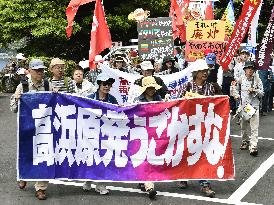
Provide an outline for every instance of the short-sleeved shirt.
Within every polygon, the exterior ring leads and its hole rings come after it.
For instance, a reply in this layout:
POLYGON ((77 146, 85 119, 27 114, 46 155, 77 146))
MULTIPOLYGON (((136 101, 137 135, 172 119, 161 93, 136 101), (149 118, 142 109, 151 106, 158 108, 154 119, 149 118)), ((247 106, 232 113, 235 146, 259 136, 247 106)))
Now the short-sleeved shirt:
POLYGON ((73 93, 75 92, 75 85, 71 78, 66 77, 59 80, 55 80, 51 79, 50 81, 52 85, 53 88, 58 89, 58 91, 62 92, 66 92, 73 93))

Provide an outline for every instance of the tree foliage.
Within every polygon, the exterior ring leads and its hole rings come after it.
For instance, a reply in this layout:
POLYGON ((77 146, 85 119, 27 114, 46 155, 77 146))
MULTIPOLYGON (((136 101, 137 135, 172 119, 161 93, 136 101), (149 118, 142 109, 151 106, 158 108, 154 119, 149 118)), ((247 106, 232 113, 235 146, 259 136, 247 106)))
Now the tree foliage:
MULTIPOLYGON (((27 39, 27 46, 20 50, 28 55, 45 56, 57 56, 66 59, 72 59, 78 61, 88 56, 90 33, 94 6, 94 2, 80 7, 75 19, 74 32, 71 39, 67 40, 65 34, 65 29, 67 25, 65 10, 70 0, 0 0, 0 43, 5 46, 14 41, 22 39, 27 39)), ((128 20, 128 14, 138 8, 142 8, 150 11, 150 17, 168 16, 170 3, 170 0, 115 0, 103 0, 108 23, 113 41, 122 41, 126 44, 132 38, 137 38, 138 35, 136 29, 137 27, 136 22, 128 20)), ((274 0, 266 0, 263 5, 259 23, 259 41, 261 40, 269 19, 274 2, 274 0)), ((229 1, 230 0, 221 0, 215 3, 215 12, 217 19, 220 19, 229 1)), ((237 18, 240 14, 243 0, 234 0, 234 5, 237 18)))

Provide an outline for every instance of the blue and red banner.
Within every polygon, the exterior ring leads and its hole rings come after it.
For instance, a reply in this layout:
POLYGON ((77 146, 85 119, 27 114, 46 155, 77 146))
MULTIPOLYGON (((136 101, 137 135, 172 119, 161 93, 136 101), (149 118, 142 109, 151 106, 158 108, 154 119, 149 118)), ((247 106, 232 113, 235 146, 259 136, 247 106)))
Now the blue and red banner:
POLYGON ((128 181, 132 182, 151 181, 170 181, 184 179, 210 179, 225 180, 234 178, 234 164, 231 146, 230 134, 229 99, 225 96, 207 97, 188 99, 182 99, 166 102, 143 103, 126 106, 119 106, 70 95, 58 93, 26 93, 21 96, 19 108, 18 145, 18 179, 31 180, 66 179, 109 181, 128 181))

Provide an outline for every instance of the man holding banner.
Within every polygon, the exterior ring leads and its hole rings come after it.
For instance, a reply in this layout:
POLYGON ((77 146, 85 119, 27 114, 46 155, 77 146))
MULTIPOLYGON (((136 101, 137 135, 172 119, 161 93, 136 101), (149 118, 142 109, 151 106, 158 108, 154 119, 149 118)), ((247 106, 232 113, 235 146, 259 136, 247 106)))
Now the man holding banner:
MULTIPOLYGON (((29 69, 31 77, 27 82, 24 82, 20 83, 16 89, 15 93, 11 98, 10 103, 10 107, 11 111, 16 112, 14 113, 18 112, 18 104, 22 93, 31 92, 47 91, 52 90, 52 87, 50 82, 46 80, 42 79, 44 78, 44 70, 46 67, 43 61, 39 59, 34 59, 30 61, 29 65, 29 69)), ((37 181, 35 184, 35 188, 36 192, 35 195, 39 200, 43 200, 47 199, 46 190, 48 186, 48 182, 46 181, 37 181)), ((27 183, 26 181, 19 180, 18 185, 20 189, 24 189, 27 183)))

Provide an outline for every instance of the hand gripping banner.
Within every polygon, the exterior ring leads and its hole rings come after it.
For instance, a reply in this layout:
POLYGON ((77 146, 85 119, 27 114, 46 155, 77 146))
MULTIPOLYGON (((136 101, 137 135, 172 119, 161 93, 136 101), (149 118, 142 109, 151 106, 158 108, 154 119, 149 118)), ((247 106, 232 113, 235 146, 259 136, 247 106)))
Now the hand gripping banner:
POLYGON ((208 179, 225 180, 234 178, 234 163, 231 146, 230 134, 229 99, 225 96, 207 97, 191 99, 183 99, 166 102, 135 104, 124 107, 113 105, 71 95, 56 93, 26 93, 21 96, 19 110, 18 143, 18 179, 30 180, 69 179, 105 181, 139 182, 150 181, 169 181, 185 179, 208 179))

